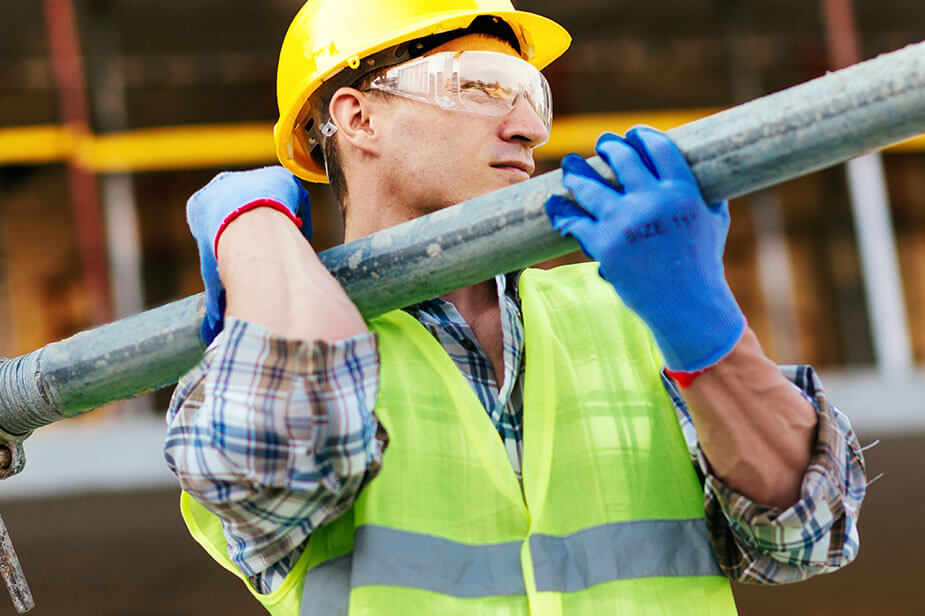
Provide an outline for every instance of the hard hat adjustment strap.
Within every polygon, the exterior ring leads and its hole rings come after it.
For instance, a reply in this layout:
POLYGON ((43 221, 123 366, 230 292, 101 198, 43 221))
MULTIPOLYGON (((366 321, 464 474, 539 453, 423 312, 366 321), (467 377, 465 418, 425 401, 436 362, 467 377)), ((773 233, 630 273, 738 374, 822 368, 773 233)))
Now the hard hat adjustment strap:
POLYGON ((298 137, 303 140, 306 152, 311 153, 315 147, 322 145, 325 139, 336 133, 336 127, 331 123, 327 113, 327 105, 334 93, 342 87, 351 87, 369 73, 378 69, 401 63, 411 58, 410 45, 406 43, 385 49, 359 61, 355 56, 348 60, 348 66, 325 80, 309 98, 296 125, 298 137))
POLYGON ((321 127, 320 132, 325 138, 327 138, 334 134, 337 131, 337 127, 330 119, 321 127))

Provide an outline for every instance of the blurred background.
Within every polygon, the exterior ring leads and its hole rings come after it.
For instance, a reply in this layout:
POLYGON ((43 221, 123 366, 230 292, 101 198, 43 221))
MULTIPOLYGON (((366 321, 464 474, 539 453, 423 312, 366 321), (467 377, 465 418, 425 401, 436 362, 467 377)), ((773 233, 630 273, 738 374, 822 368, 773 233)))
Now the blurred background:
MULTIPOLYGON (((185 224, 185 199, 219 170, 274 163, 271 127, 276 117, 274 82, 278 44, 302 0, 33 0, 0 3, 0 356, 18 356, 75 332, 201 291, 196 250, 185 224)), ((862 547, 859 559, 841 573, 782 588, 735 587, 741 614, 925 614, 924 564, 925 383, 925 138, 919 137, 853 163, 813 174, 734 201, 725 263, 730 284, 769 354, 779 363, 811 363, 820 371, 831 399, 852 419, 863 444, 880 443, 867 451, 869 476, 883 476, 871 487, 861 519, 862 547)), ((550 143, 537 151, 539 171, 552 170, 569 150, 590 155, 598 133, 643 123, 666 129, 923 39, 925 35, 925 3, 918 0, 573 0, 521 0, 516 6, 554 18, 568 28, 575 39, 570 51, 545 71, 554 91, 556 119, 550 143)), ((0 507, 39 605, 33 613, 105 615, 262 614, 238 581, 211 563, 186 534, 176 508, 178 492, 160 456, 168 389, 41 429, 25 443, 29 463, 23 473, 0 484, 0 507)), ((318 250, 340 243, 340 218, 325 185, 310 186, 318 250)), ((14 611, 0 594, 0 615, 14 611)))

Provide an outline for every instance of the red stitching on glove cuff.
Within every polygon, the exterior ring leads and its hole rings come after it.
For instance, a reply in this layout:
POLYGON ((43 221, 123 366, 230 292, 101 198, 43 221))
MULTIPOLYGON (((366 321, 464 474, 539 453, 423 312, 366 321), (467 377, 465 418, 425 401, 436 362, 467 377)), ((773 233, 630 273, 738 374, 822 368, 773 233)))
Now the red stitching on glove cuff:
POLYGON ((735 344, 722 358, 715 363, 698 370, 686 372, 687 371, 675 371, 671 370, 666 367, 664 369, 665 374, 674 380, 678 385, 681 390, 688 388, 696 378, 708 371, 725 358, 741 341, 748 329, 748 320, 746 319, 743 330, 735 344))
POLYGON ((301 228, 302 224, 301 218, 292 213, 290 209, 278 201, 271 199, 259 199, 243 205, 232 211, 222 222, 216 234, 213 244, 213 251, 217 258, 217 248, 219 239, 227 227, 236 219, 243 214, 252 210, 262 207, 268 207, 284 214, 298 227, 301 228))
POLYGON ((677 383, 681 390, 688 388, 696 378, 705 373, 710 367, 690 372, 679 371, 675 371, 665 368, 665 373, 677 383))

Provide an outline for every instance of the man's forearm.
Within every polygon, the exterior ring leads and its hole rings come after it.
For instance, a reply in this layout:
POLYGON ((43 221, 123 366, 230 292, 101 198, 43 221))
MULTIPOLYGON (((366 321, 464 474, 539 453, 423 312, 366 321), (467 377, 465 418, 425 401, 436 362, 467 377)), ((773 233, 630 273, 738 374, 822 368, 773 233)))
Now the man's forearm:
POLYGON ((378 392, 379 368, 374 335, 369 333, 331 344, 282 338, 261 326, 231 318, 198 365, 178 383, 167 413, 168 431, 164 456, 183 489, 221 518, 226 531, 235 538, 229 556, 247 576, 257 574, 293 551, 315 529, 343 512, 380 468, 384 438, 371 411, 378 392))
POLYGON ((765 356, 754 333, 749 329, 729 355, 696 379, 683 393, 698 433, 702 449, 715 475, 731 488, 758 503, 785 508, 799 500, 801 482, 809 462, 816 431, 816 412, 812 405, 780 372, 777 366, 765 356))
POLYGON ((273 209, 259 208, 242 215, 233 221, 221 235, 217 251, 219 272, 226 291, 226 315, 257 323, 289 338, 334 342, 368 330, 361 316, 340 285, 320 262, 311 246, 288 218, 273 209))

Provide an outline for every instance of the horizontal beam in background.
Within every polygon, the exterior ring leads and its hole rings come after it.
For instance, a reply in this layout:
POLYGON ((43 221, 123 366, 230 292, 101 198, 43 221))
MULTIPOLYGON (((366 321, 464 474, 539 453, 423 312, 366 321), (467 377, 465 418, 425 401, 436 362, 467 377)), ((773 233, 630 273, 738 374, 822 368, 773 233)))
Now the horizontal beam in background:
MULTIPOLYGON (((135 130, 97 135, 81 135, 67 127, 55 125, 0 128, 0 165, 33 165, 59 163, 73 159, 83 168, 99 173, 156 171, 266 164, 275 162, 275 151, 272 139, 272 125, 263 123, 179 126, 135 130)), ((598 136, 606 131, 622 134, 634 126, 644 124, 662 130, 668 130, 717 113, 721 108, 688 109, 610 113, 567 116, 555 120, 549 142, 536 150, 536 158, 543 160, 556 160, 573 151, 586 156, 593 154, 593 146, 598 136)), ((892 153, 925 152, 925 134, 891 146, 886 151, 892 153)))
MULTIPOLYGON (((708 202, 739 196, 831 165, 925 132, 925 46, 923 42, 668 131, 687 159, 708 202)), ((578 249, 577 243, 553 231, 543 207, 550 194, 564 194, 560 170, 556 170, 320 253, 320 257, 364 316, 370 317, 578 249)), ((31 430, 111 402, 169 384, 194 365, 203 350, 198 334, 203 310, 201 294, 47 345, 29 354, 0 363, 0 430, 25 437, 31 430)), ((612 181, 612 171, 599 157, 588 162, 612 181)))

